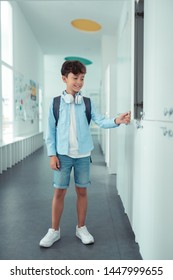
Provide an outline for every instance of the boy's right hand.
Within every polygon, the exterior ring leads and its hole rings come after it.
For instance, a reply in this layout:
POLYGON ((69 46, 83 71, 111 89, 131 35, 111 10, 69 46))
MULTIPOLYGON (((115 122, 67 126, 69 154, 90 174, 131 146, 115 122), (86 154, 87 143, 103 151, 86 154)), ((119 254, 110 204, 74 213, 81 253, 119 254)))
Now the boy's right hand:
POLYGON ((60 164, 59 160, 57 156, 51 156, 50 159, 50 165, 51 169, 55 170, 59 170, 60 168, 60 164))

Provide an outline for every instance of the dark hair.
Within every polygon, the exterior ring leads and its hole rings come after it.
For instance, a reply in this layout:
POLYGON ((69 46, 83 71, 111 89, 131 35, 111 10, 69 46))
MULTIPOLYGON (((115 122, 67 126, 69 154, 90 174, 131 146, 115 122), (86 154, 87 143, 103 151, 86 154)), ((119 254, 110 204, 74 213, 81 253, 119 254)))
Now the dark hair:
POLYGON ((62 66, 61 71, 61 73, 62 75, 67 77, 69 73, 73 73, 74 75, 81 74, 86 74, 86 69, 85 65, 80 62, 81 61, 73 60, 74 61, 68 60, 70 61, 65 61, 62 66))

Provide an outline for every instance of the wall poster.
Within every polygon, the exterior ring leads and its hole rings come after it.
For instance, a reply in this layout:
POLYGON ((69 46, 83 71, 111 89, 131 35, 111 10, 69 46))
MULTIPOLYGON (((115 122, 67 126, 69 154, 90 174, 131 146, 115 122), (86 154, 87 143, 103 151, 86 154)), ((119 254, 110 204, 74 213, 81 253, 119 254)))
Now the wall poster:
POLYGON ((15 116, 16 120, 21 120, 25 121, 30 120, 33 124, 34 120, 39 119, 39 84, 34 81, 30 79, 26 79, 23 75, 17 72, 14 72, 14 92, 15 112, 15 116))

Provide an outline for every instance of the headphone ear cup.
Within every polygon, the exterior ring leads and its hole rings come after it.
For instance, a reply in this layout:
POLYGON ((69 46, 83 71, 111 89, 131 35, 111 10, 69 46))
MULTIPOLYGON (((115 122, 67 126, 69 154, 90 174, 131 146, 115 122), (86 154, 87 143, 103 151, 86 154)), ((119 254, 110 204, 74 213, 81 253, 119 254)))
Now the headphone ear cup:
POLYGON ((82 104, 83 100, 83 97, 80 95, 76 95, 75 98, 75 104, 79 105, 82 104))
POLYGON ((69 103, 72 103, 74 101, 74 97, 70 94, 66 94, 65 93, 64 98, 65 103, 71 104, 69 103))

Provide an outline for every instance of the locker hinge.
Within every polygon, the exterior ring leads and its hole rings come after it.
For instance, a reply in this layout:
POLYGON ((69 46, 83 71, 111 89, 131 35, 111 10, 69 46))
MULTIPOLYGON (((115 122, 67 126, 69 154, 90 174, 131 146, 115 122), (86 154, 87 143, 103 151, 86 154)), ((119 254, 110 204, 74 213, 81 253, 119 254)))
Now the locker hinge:
POLYGON ((135 16, 136 18, 140 18, 140 17, 144 18, 144 12, 135 12, 135 16))
POLYGON ((143 101, 142 101, 138 103, 133 104, 137 107, 143 108, 143 101))

